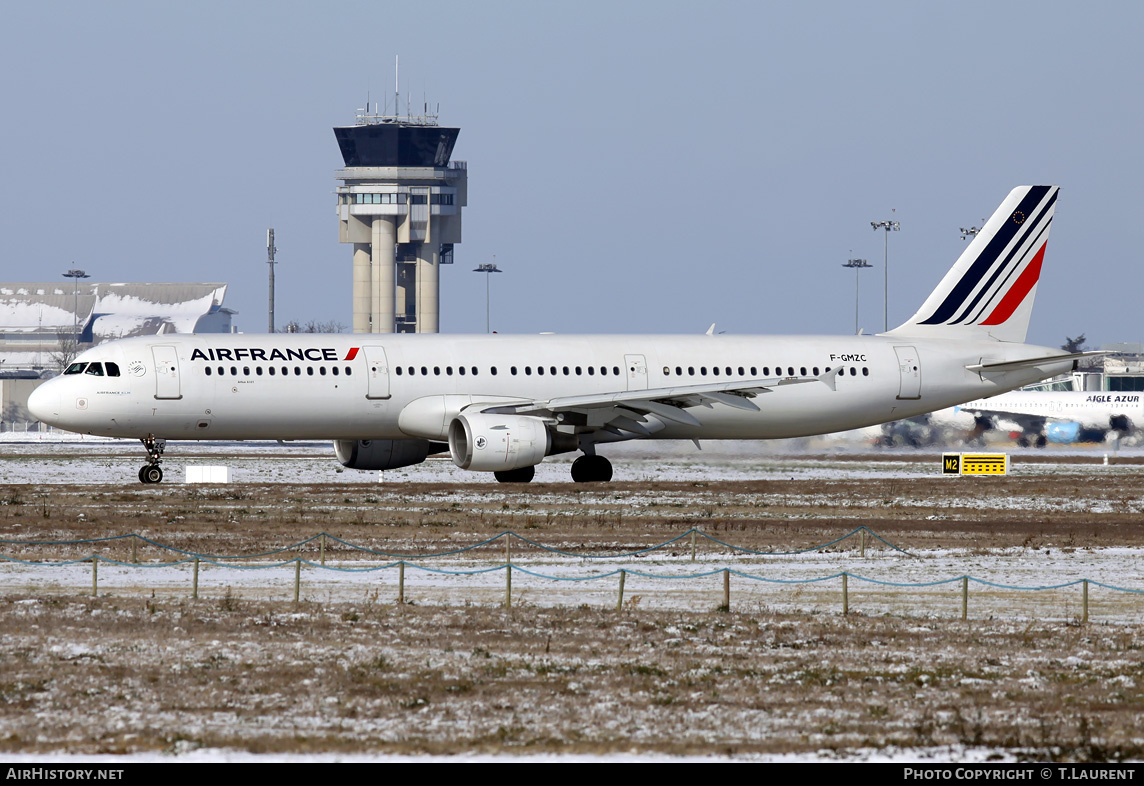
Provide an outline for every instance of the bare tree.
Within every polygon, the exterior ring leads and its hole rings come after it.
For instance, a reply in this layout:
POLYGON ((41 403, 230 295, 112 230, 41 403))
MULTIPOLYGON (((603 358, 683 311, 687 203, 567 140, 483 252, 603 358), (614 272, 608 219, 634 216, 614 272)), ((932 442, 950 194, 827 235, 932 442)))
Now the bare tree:
POLYGON ((1061 346, 1061 349, 1070 353, 1076 353, 1085 351, 1088 347, 1085 347, 1086 335, 1083 333, 1074 338, 1068 337, 1066 335, 1066 340, 1065 344, 1061 346))
POLYGON ((58 332, 57 336, 58 340, 58 348, 54 351, 48 353, 48 357, 52 364, 56 366, 58 372, 62 373, 84 349, 74 332, 58 332))
POLYGON ((322 322, 311 320, 303 325, 296 320, 291 320, 276 332, 285 333, 340 333, 345 332, 346 327, 343 323, 333 320, 322 322))

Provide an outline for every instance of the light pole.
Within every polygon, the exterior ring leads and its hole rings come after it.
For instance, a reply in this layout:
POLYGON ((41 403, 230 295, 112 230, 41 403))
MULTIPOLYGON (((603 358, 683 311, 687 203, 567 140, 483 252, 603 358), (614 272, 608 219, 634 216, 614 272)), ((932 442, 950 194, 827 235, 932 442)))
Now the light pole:
POLYGON ((482 272, 486 274, 486 333, 491 333, 490 324, 490 286, 489 284, 490 274, 504 272, 496 267, 494 255, 494 263, 483 263, 473 270, 473 272, 482 272))
POLYGON ((73 307, 73 334, 77 349, 79 344, 78 315, 78 280, 82 278, 88 278, 90 277, 84 270, 73 268, 62 274, 63 277, 71 278, 74 280, 73 307))
POLYGON ((872 228, 876 231, 880 228, 884 228, 886 233, 885 238, 884 265, 884 332, 888 331, 888 239, 890 231, 900 231, 900 224, 898 221, 886 220, 888 221, 871 222, 872 228))
POLYGON ((978 227, 974 226, 969 228, 960 227, 961 238, 963 241, 969 238, 974 237, 982 230, 978 227))
POLYGON ((859 318, 859 285, 858 272, 860 269, 873 267, 864 259, 858 259, 852 258, 841 265, 846 268, 853 268, 855 271, 855 335, 857 335, 859 330, 858 324, 859 318))

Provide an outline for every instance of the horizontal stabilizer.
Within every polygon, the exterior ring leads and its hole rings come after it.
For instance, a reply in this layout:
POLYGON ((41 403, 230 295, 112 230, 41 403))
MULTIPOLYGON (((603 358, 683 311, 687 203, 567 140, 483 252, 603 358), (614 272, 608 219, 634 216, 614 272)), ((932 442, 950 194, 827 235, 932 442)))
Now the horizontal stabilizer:
POLYGON ((1089 351, 1087 352, 1073 353, 993 363, 967 365, 965 369, 979 373, 1002 372, 1071 360, 1078 360, 1082 358, 1108 355, 1111 352, 1103 351, 1089 351))

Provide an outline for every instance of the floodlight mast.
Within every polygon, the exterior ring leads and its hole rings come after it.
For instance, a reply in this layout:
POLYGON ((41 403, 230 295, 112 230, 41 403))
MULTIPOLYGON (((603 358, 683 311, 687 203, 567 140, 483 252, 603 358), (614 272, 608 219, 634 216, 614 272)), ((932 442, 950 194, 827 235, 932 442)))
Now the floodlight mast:
POLYGON ((495 254, 493 263, 483 263, 473 270, 473 272, 482 272, 486 274, 486 333, 491 333, 490 324, 491 326, 490 313, 490 286, 489 284, 490 274, 505 272, 496 267, 495 261, 495 254))
POLYGON ((886 221, 870 222, 873 229, 876 231, 880 228, 885 229, 884 270, 884 325, 883 332, 888 332, 888 239, 890 231, 900 231, 900 225, 899 221, 887 220, 886 221))
POLYGON ((275 275, 274 271, 276 247, 275 244, 275 231, 272 227, 267 230, 267 243, 269 274, 269 299, 268 310, 269 318, 268 333, 275 333, 275 275))
POLYGON ((874 267, 864 259, 851 258, 845 263, 841 265, 846 268, 851 268, 855 270, 855 335, 859 334, 859 297, 858 270, 866 268, 874 267))
POLYGON ((73 291, 73 337, 78 348, 80 338, 78 327, 78 280, 81 278, 89 278, 90 276, 82 269, 72 268, 62 274, 63 277, 72 278, 74 282, 73 291))

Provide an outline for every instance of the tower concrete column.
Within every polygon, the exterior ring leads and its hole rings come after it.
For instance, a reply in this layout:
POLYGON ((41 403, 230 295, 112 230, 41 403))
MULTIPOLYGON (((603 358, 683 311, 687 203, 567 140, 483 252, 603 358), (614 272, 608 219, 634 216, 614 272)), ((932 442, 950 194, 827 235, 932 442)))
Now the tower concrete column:
POLYGON ((371 228, 371 317, 373 333, 395 333, 395 272, 396 226, 393 218, 375 215, 371 228))
POLYGON ((370 243, 354 243, 353 251, 353 333, 370 333, 370 328, 372 293, 372 285, 370 243))
POLYGON ((416 263, 417 333, 439 333, 439 287, 440 263, 439 244, 432 242, 419 244, 416 263))

